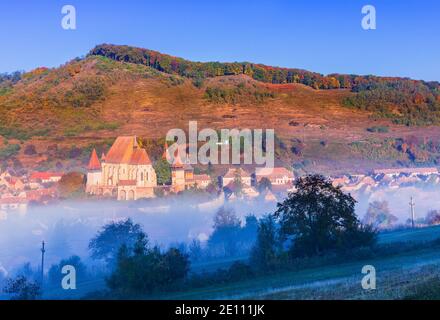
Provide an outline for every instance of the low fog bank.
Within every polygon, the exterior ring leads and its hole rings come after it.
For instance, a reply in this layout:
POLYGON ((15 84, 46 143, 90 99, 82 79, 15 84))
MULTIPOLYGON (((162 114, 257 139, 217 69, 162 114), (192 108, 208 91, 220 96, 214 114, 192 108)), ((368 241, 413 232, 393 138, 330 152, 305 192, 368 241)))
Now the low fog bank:
POLYGON ((356 206, 356 213, 361 220, 365 216, 369 203, 376 201, 387 201, 391 214, 398 218, 395 224, 405 224, 407 220, 411 218, 410 204, 412 196, 415 206, 415 220, 425 218, 428 212, 432 210, 440 210, 440 189, 433 187, 422 188, 413 186, 407 186, 409 187, 389 188, 380 188, 372 192, 355 195, 354 196, 358 202, 356 206))
MULTIPOLYGON (((88 246, 89 242, 103 226, 111 222, 116 222, 131 218, 134 223, 139 223, 148 235, 150 242, 163 248, 180 243, 190 243, 194 238, 203 242, 207 240, 213 229, 213 219, 216 212, 224 203, 224 199, 220 197, 215 199, 171 199, 167 201, 162 199, 134 202, 101 201, 79 202, 62 202, 56 205, 31 207, 24 213, 10 212, 0 220, 0 273, 10 272, 28 262, 35 268, 39 268, 41 257, 40 247, 43 240, 46 244, 45 270, 62 259, 75 255, 79 255, 84 262, 91 263, 89 256, 88 246)), ((245 216, 252 214, 258 217, 274 211, 276 206, 274 202, 236 200, 232 202, 228 202, 228 206, 234 209, 236 215, 244 222, 245 216)))
MULTIPOLYGON (((184 243, 188 244, 194 239, 205 242, 213 230, 213 218, 218 209, 226 203, 222 197, 212 199, 204 198, 174 197, 135 202, 97 201, 82 202, 69 201, 61 202, 56 205, 29 207, 26 213, 10 212, 0 217, 0 274, 7 275, 28 261, 36 269, 40 266, 41 256, 40 247, 43 240, 46 244, 46 254, 45 271, 62 259, 77 255, 87 264, 92 264, 88 249, 89 242, 105 224, 131 218, 135 223, 139 223, 148 235, 151 243, 165 249, 173 244, 184 243)), ((370 202, 377 201, 388 201, 390 212, 398 218, 397 224, 404 224, 410 216, 409 202, 412 196, 416 204, 416 218, 425 217, 428 211, 440 209, 440 198, 435 188, 402 187, 397 189, 385 188, 368 193, 360 193, 352 195, 357 199, 356 212, 361 220, 364 216, 370 202)), ((246 215, 252 214, 258 217, 275 211, 277 203, 261 200, 235 200, 227 202, 244 224, 246 215)))

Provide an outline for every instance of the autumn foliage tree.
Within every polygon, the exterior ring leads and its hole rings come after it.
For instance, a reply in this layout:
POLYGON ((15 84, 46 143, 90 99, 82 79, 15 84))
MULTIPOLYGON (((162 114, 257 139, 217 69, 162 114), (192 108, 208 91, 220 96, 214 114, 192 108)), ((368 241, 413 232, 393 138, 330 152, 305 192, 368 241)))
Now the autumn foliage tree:
POLYGON ((85 177, 82 173, 74 172, 64 174, 58 183, 58 188, 61 198, 72 198, 80 196, 83 194, 85 186, 85 177))

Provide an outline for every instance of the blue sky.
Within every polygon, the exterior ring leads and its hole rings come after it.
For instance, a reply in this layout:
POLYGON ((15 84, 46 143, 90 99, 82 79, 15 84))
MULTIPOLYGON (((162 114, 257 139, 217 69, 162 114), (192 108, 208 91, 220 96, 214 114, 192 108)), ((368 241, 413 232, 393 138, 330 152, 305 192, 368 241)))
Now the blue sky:
POLYGON ((288 0, 233 0, 212 1, 187 0, 161 1, 139 0, 109 1, 99 0, 16 0, 0 2, 0 38, 2 42, 0 53, 0 72, 10 72, 16 70, 29 70, 39 66, 55 67, 73 58, 86 54, 94 45, 102 43, 127 44, 151 49, 196 61, 248 61, 277 66, 301 68, 326 74, 334 72, 346 73, 406 76, 417 79, 440 80, 440 1, 432 0, 336 0, 332 1, 288 0), (67 4, 75 5, 77 12, 77 30, 66 31, 61 28, 61 7, 67 4), (361 8, 367 4, 375 5, 377 12, 377 30, 364 31, 361 27, 361 8))

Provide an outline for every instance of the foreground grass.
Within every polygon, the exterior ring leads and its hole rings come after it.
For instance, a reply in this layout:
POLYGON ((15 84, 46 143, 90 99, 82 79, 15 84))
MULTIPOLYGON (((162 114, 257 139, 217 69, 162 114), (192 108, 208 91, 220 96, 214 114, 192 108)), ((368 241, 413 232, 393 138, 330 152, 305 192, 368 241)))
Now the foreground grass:
POLYGON ((386 232, 380 233, 378 237, 378 244, 389 244, 397 242, 416 242, 431 241, 440 238, 440 225, 435 226, 413 229, 407 229, 397 230, 386 232))
POLYGON ((440 252, 437 248, 421 249, 390 256, 372 259, 366 259, 348 263, 341 263, 305 269, 298 271, 285 272, 233 283, 211 286, 190 291, 165 294, 154 298, 167 299, 400 299, 410 295, 414 287, 440 274, 440 252), (363 275, 361 271, 362 267, 367 264, 372 265, 376 268, 377 276, 377 289, 368 291, 362 289, 361 282, 363 275))

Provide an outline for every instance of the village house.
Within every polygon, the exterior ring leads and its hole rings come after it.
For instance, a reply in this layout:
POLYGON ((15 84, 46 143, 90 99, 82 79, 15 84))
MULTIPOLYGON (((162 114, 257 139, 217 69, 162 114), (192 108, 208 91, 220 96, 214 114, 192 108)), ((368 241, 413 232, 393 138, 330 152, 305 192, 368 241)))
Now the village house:
POLYGON ((63 175, 63 173, 57 172, 33 172, 30 177, 30 182, 35 183, 51 183, 49 182, 55 183, 60 181, 63 175))
POLYGON ((208 187, 209 184, 211 184, 211 178, 209 175, 205 174, 194 174, 194 185, 198 188, 204 189, 208 187))
POLYGON ((3 181, 4 185, 10 190, 17 191, 23 191, 25 187, 25 185, 21 179, 16 177, 6 177, 3 181))
POLYGON ((224 187, 225 196, 230 200, 238 198, 243 198, 252 199, 257 197, 260 195, 258 191, 253 187, 249 185, 245 184, 242 185, 240 189, 238 189, 238 187, 232 180, 229 184, 224 187))
POLYGON ((91 194, 116 198, 121 201, 128 200, 135 200, 145 198, 154 197, 154 189, 157 185, 157 181, 156 174, 146 150, 140 147, 135 136, 123 136, 117 138, 107 154, 102 156, 100 161, 95 150, 93 150, 88 167, 86 191, 91 194))
POLYGON ((243 185, 251 186, 252 177, 251 176, 248 172, 241 168, 229 168, 227 172, 223 177, 223 186, 226 186, 238 179, 239 180, 240 180, 243 185))
POLYGON ((342 186, 346 185, 350 183, 350 178, 348 176, 344 175, 339 177, 333 178, 331 178, 333 186, 337 187, 338 186, 342 186))
POLYGON ((349 192, 362 191, 368 192, 373 188, 377 186, 378 184, 375 179, 369 176, 358 176, 360 177, 350 179, 347 183, 341 185, 344 192, 349 192))
POLYGON ((264 167, 265 168, 256 168, 255 171, 255 177, 258 184, 262 180, 260 179, 266 178, 270 181, 272 185, 278 185, 293 184, 294 179, 294 175, 293 172, 283 167, 268 168, 264 167))

